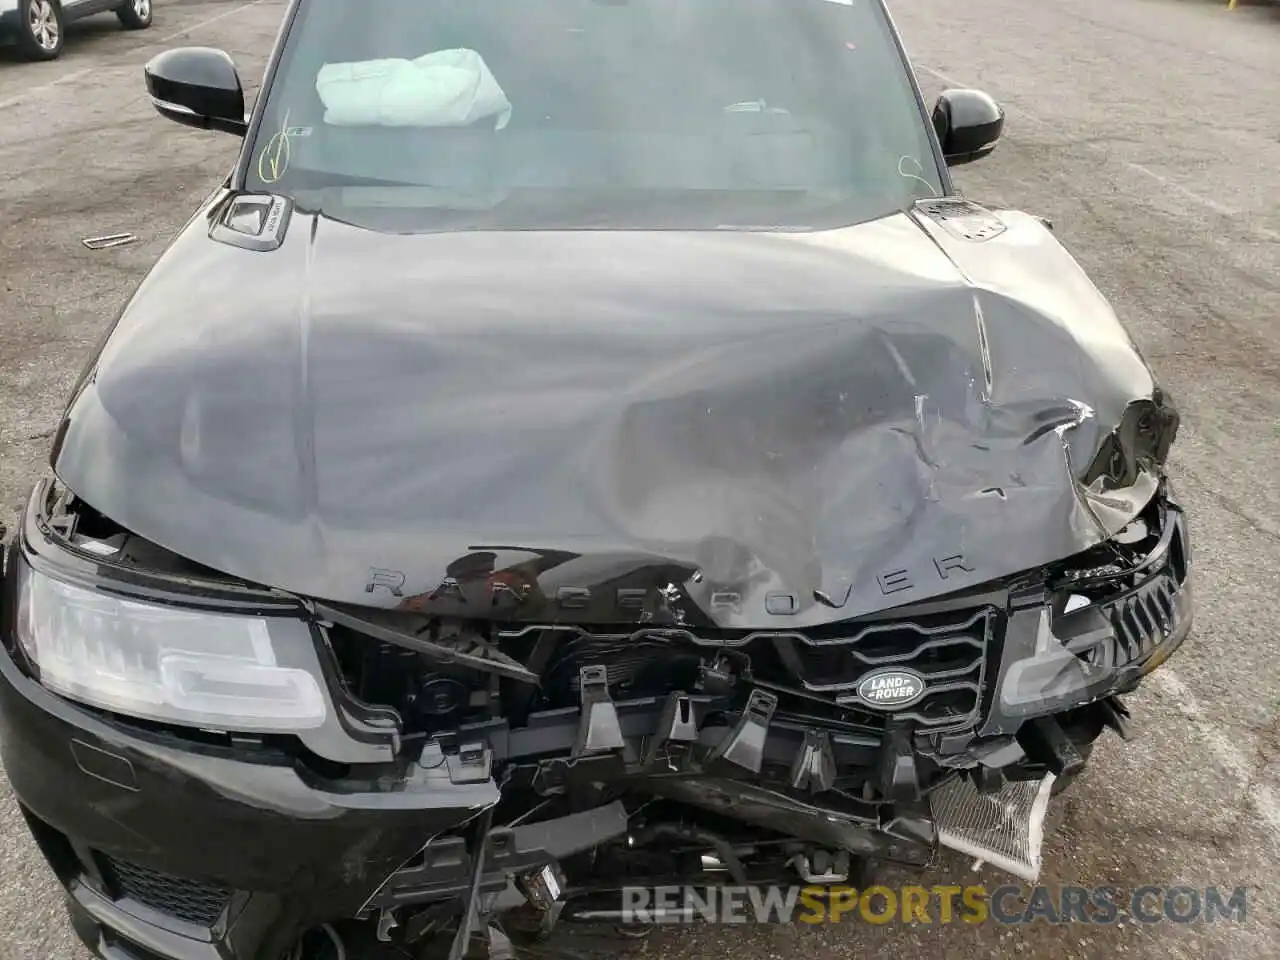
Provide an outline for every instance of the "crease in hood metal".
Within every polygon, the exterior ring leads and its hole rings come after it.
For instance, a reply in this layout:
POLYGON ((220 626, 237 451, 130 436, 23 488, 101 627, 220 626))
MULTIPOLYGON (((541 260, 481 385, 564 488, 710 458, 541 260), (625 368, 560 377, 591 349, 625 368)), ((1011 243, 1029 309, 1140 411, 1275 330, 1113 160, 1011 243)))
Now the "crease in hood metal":
POLYGON ((279 250, 254 252, 211 240, 208 225, 224 195, 177 238, 125 309, 71 402, 54 451, 54 470, 78 496, 126 528, 196 562, 247 580, 331 601, 522 621, 645 622, 779 630, 843 620, 983 584, 1081 552, 1123 527, 1154 494, 1160 477, 1162 399, 1151 373, 1101 294, 1036 217, 1000 211, 1001 229, 975 241, 920 211, 820 233, 539 232, 388 235, 297 212, 279 250))

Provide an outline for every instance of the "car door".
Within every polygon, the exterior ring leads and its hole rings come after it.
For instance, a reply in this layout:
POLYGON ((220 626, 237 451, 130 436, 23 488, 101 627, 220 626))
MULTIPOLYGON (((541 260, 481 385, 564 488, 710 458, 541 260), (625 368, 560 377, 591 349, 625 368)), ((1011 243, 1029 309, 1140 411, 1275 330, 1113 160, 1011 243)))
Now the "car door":
POLYGON ((68 22, 112 9, 116 0, 62 0, 61 4, 64 15, 64 21, 68 22))

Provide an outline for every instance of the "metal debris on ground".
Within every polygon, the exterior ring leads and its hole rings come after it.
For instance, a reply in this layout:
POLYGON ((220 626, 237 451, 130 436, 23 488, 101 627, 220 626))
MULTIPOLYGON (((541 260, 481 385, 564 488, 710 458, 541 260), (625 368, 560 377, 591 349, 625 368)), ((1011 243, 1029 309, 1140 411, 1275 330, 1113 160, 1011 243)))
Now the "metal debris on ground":
POLYGON ((91 250, 98 250, 130 244, 136 242, 138 238, 130 233, 119 233, 85 238, 81 241, 85 247, 91 250))

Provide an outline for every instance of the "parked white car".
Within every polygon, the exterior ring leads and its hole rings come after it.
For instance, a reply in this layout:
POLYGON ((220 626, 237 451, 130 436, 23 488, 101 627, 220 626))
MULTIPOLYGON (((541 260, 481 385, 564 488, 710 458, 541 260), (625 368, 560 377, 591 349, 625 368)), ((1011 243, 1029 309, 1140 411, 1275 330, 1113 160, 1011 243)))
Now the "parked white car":
POLYGON ((114 12, 125 29, 136 30, 149 28, 152 22, 152 0, 0 0, 0 35, 13 38, 23 56, 31 60, 52 60, 60 55, 64 45, 66 25, 70 22, 101 13, 114 12))

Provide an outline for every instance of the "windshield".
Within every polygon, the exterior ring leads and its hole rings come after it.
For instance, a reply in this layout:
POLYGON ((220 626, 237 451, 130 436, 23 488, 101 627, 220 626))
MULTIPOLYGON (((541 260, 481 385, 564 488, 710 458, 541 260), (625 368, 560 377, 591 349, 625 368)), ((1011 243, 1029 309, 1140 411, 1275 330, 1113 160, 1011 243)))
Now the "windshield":
POLYGON ((877 0, 310 0, 299 7, 247 161, 247 187, 293 196, 301 206, 372 227, 403 231, 454 229, 814 229, 878 218, 943 190, 926 123, 885 13, 877 0))

